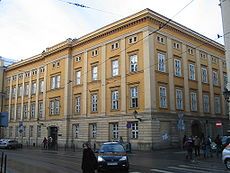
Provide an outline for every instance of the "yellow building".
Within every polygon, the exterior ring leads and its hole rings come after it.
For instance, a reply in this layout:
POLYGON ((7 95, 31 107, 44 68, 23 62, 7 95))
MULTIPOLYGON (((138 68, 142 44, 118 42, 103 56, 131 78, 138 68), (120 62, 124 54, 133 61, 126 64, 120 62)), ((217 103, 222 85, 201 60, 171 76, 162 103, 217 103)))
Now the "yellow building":
POLYGON ((48 48, 40 54, 7 67, 5 74, 6 96, 4 100, 4 111, 9 111, 9 126, 6 130, 5 135, 10 138, 17 138, 25 143, 40 145, 44 137, 51 136, 58 146, 70 145, 74 144, 80 148, 83 142, 88 141, 97 145, 106 141, 119 140, 121 136, 124 142, 130 142, 134 149, 146 150, 163 147, 179 145, 181 134, 194 135, 216 135, 225 133, 228 123, 226 113, 225 101, 222 93, 226 82, 226 65, 223 45, 220 44, 173 21, 169 22, 166 26, 164 25, 169 19, 148 9, 147 9, 113 23, 77 39, 70 39, 48 48), (221 123, 222 127, 216 127, 216 123, 221 123))

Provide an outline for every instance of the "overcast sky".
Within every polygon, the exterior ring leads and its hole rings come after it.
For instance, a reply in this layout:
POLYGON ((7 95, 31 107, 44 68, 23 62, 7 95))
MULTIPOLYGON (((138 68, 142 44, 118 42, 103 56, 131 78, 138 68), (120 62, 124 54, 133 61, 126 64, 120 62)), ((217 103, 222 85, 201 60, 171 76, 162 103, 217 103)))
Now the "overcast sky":
MULTIPOLYGON (((0 56, 7 58, 19 60, 31 57, 40 53, 46 48, 65 40, 68 38, 78 38, 103 26, 147 8, 157 12, 171 19, 176 14, 187 4, 192 0, 0 0, 0 56), (83 8, 74 6, 62 1, 76 2, 75 3, 83 4, 92 8, 83 8)), ((223 43, 223 39, 217 39, 217 34, 223 35, 222 26, 221 11, 219 5, 219 0, 195 0, 181 12, 173 18, 173 20, 214 40, 223 43)))

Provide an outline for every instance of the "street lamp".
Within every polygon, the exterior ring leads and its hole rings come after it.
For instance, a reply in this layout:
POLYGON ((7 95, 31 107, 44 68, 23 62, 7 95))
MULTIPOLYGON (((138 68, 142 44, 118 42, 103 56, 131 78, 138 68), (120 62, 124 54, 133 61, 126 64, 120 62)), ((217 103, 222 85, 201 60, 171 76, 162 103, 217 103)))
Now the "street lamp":
POLYGON ((137 118, 138 113, 135 109, 133 113, 134 118, 140 121, 141 123, 142 119, 138 117, 137 118))

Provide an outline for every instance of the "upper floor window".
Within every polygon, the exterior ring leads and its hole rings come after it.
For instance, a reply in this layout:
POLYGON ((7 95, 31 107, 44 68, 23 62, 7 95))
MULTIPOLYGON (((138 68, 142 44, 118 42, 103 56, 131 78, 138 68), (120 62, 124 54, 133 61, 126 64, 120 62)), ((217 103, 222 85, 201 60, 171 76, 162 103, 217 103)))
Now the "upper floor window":
POLYGON ((34 130, 34 126, 32 125, 30 125, 29 128, 29 137, 33 137, 34 130))
POLYGON ((176 89, 176 107, 178 110, 182 110, 183 108, 183 93, 181 89, 176 89))
POLYGON ((201 51, 200 54, 200 58, 204 60, 208 59, 207 58, 207 54, 206 53, 201 51))
POLYGON ((37 75, 37 70, 35 69, 36 70, 32 70, 32 75, 37 75))
POLYGON ((212 80, 213 78, 213 85, 217 86, 218 84, 218 75, 217 71, 213 71, 212 80))
POLYGON ((30 106, 30 118, 35 118, 35 102, 32 102, 30 106))
POLYGON ((56 61, 52 63, 52 67, 55 68, 56 67, 60 67, 60 61, 56 61))
POLYGON ((36 94, 36 86, 37 88, 36 82, 32 82, 31 90, 31 94, 36 94))
POLYGON ((23 106, 23 119, 27 119, 28 115, 28 103, 24 103, 23 106))
POLYGON ((80 85, 81 83, 81 71, 79 69, 78 72, 77 70, 75 74, 76 76, 76 85, 80 85))
POLYGON ((225 61, 223 61, 223 66, 225 69, 227 65, 225 61))
POLYGON ((228 77, 226 73, 223 74, 224 82, 224 87, 227 87, 228 81, 228 77))
POLYGON ((182 76, 181 71, 181 60, 177 59, 174 59, 174 70, 175 76, 181 77, 182 76))
POLYGON ((194 49, 190 47, 189 48, 188 46, 187 51, 190 55, 194 55, 194 49))
POLYGON ((181 44, 178 42, 173 42, 173 48, 176 49, 181 49, 181 44))
POLYGON ((189 64, 189 79, 191 80, 195 80, 195 65, 193 64, 189 64))
POLYGON ((112 106, 112 110, 118 110, 118 101, 119 97, 118 90, 114 90, 114 92, 113 90, 111 94, 112 100, 111 98, 112 102, 111 104, 112 106))
POLYGON ((18 79, 22 79, 23 77, 23 73, 19 73, 21 74, 18 74, 18 79))
POLYGON ((44 67, 40 67, 40 73, 44 73, 45 69, 44 67))
POLYGON ((203 111, 206 113, 210 112, 209 111, 209 96, 206 94, 204 94, 203 97, 203 111))
POLYGON ((60 114, 60 99, 58 98, 53 98, 55 99, 51 99, 50 102, 50 107, 49 105, 50 111, 50 115, 56 115, 60 114))
POLYGON ((130 108, 137 108, 138 106, 138 93, 137 86, 133 87, 131 87, 130 90, 130 108))
POLYGON ((160 107, 163 108, 167 108, 167 100, 166 87, 160 86, 159 89, 159 93, 160 103, 160 107))
POLYGON ((214 101, 214 109, 216 114, 220 114, 221 113, 221 109, 220 98, 219 96, 215 96, 214 101))
POLYGON ((14 81, 18 78, 17 77, 15 74, 12 78, 13 82, 14 81))
POLYGON ((98 99, 98 95, 95 93, 91 95, 91 111, 93 112, 97 112, 98 110, 97 111, 98 102, 97 104, 98 99))
POLYGON ((203 83, 208 83, 208 79, 207 68, 206 67, 202 67, 201 70, 201 78, 203 83))
POLYGON ((190 92, 190 96, 191 106, 191 111, 197 111, 197 96, 196 92, 190 92))
POLYGON ((25 73, 25 77, 30 77, 30 72, 28 71, 26 72, 25 73))
POLYGON ((60 88, 60 75, 55 75, 57 76, 52 76, 51 79, 51 89, 52 89, 60 88))
POLYGON ((158 42, 162 44, 165 44, 166 42, 166 37, 159 35, 156 37, 158 42))
POLYGON ((19 119, 21 118, 21 104, 18 104, 17 107, 16 114, 16 118, 19 119))
POLYGON ((92 57, 94 57, 98 55, 98 49, 94 49, 94 51, 93 49, 91 53, 92 57))
POLYGON ((212 63, 216 64, 218 61, 218 59, 216 57, 212 56, 212 63))
POLYGON ((39 83, 39 92, 42 93, 44 92, 44 80, 40 80, 39 83))
POLYGON ((18 88, 18 96, 21 97, 22 95, 22 85, 19 85, 18 88))
POLYGON ((113 60, 112 63, 112 76, 117 76, 119 72, 119 67, 118 60, 113 60))
POLYGON ((166 62, 165 54, 161 53, 158 53, 158 71, 165 72, 166 72, 166 63, 165 60, 166 62))
POLYGON ((24 90, 24 95, 27 96, 29 95, 29 84, 27 82, 24 87, 25 87, 24 90))
POLYGON ((75 56, 75 61, 78 62, 82 61, 81 60, 81 56, 77 56, 76 58, 75 56))
POLYGON ((136 72, 137 71, 138 63, 137 55, 135 54, 133 55, 132 55, 128 58, 130 58, 130 72, 136 72))
POLYGON ((137 41, 137 35, 135 35, 128 38, 128 43, 131 44, 138 42, 137 41))
POLYGON ((98 66, 93 66, 92 69, 92 80, 95 81, 93 80, 98 80, 98 66))
POLYGON ((119 48, 119 42, 118 41, 116 42, 111 45, 111 49, 114 50, 119 48))
POLYGON ((12 87, 12 97, 14 98, 16 95, 16 87, 14 87, 16 86, 12 87))
POLYGON ((38 117, 41 118, 43 117, 43 112, 44 108, 43 107, 43 101, 39 101, 38 106, 38 117))
POLYGON ((75 99, 75 113, 78 114, 80 113, 81 107, 81 97, 80 96, 76 96, 75 99))

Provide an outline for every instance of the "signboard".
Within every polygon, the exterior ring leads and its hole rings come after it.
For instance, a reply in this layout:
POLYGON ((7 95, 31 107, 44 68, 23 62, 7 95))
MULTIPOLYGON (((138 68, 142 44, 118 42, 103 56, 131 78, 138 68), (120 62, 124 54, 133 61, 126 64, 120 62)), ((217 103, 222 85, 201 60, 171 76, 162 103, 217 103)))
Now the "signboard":
POLYGON ((0 112, 0 126, 3 127, 8 127, 8 112, 0 112))
POLYGON ((131 123, 129 121, 127 124, 127 128, 131 128, 131 123))
POLYGON ((222 122, 216 122, 216 126, 217 128, 221 128, 222 126, 222 122))

